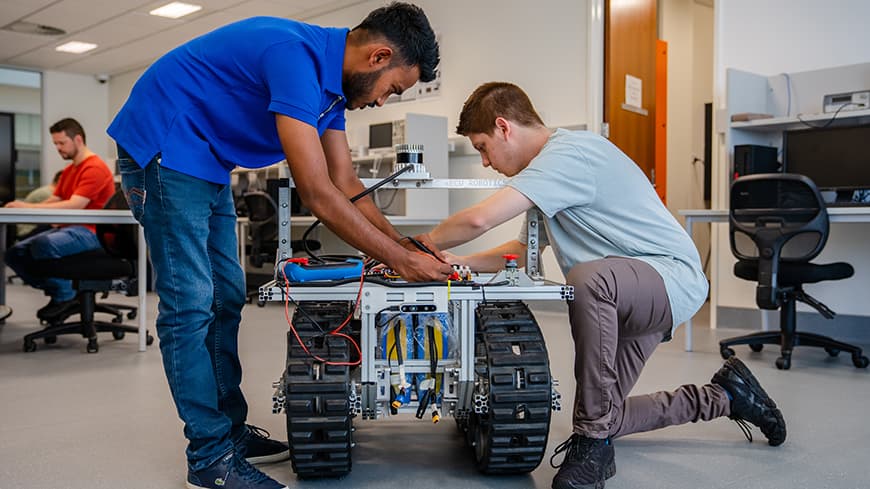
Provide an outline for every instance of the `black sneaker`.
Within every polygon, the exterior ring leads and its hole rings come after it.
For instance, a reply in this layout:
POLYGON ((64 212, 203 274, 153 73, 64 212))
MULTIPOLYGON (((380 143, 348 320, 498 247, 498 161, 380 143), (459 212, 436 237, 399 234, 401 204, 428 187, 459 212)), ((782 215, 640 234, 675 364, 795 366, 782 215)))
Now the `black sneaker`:
POLYGON ((186 485, 187 489, 288 489, 284 485, 277 482, 251 465, 242 457, 231 451, 210 466, 202 470, 194 472, 189 470, 186 485))
POLYGON ((553 480, 552 489, 603 489, 605 485, 605 480, 615 475, 615 451, 610 439, 595 439, 579 435, 575 433, 567 440, 557 447, 550 461, 551 466, 560 469, 553 480), (558 465, 553 464, 553 459, 560 453, 568 450, 562 462, 558 465))
POLYGON ((38 319, 49 322, 56 320, 79 304, 75 298, 67 301, 57 301, 51 300, 48 304, 37 310, 36 314, 38 319))
POLYGON ((246 459, 249 463, 258 464, 278 462, 286 460, 290 458, 289 447, 287 443, 270 439, 269 432, 261 428, 251 425, 246 425, 246 432, 238 441, 234 443, 237 449, 246 459))
POLYGON ((751 433, 745 423, 748 422, 759 427, 771 446, 777 446, 783 443, 786 437, 786 425, 781 412, 773 401, 760 385, 758 381, 745 364, 737 358, 733 356, 726 360, 723 366, 712 378, 712 382, 721 386, 731 395, 731 413, 730 418, 738 423, 751 443, 752 439, 751 433))

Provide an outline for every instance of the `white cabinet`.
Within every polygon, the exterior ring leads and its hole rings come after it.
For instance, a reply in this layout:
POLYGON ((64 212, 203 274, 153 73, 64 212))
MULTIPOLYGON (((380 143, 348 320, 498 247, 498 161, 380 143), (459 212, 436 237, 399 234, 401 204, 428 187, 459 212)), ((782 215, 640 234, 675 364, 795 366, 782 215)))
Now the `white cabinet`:
MULTIPOLYGON (((448 179, 448 142, 447 117, 408 113, 403 120, 393 122, 394 133, 393 138, 395 144, 411 144, 423 146, 423 162, 432 179, 448 179)), ((392 189, 388 185, 375 192, 375 202, 393 223, 412 222, 427 222, 436 223, 448 216, 449 204, 449 191, 445 189, 401 190, 392 189)), ((353 158, 359 176, 366 179, 387 177, 394 172, 395 152, 390 151, 353 158)))

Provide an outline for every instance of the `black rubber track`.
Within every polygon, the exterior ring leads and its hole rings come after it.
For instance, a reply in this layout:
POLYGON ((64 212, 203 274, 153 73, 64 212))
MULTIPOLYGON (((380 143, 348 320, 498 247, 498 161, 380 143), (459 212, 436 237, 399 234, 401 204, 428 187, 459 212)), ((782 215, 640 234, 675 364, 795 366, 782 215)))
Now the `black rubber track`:
POLYGON ((546 450, 551 414, 551 400, 552 384, 546 346, 539 327, 527 306, 521 302, 492 302, 479 305, 476 311, 476 378, 489 379, 489 408, 486 414, 470 413, 467 424, 467 441, 472 445, 478 469, 485 474, 518 474, 531 472, 540 464, 546 450))
MULTIPOLYGON (((292 332, 288 332, 288 350, 285 377, 285 388, 287 427, 293 471, 301 478, 341 477, 351 472, 352 421, 349 410, 350 367, 326 365, 311 358, 301 347, 292 332)), ((350 347, 344 339, 333 336, 322 337, 322 332, 337 328, 350 313, 352 302, 301 302, 293 317, 293 325, 312 353, 330 361, 345 362, 350 361, 350 347)))

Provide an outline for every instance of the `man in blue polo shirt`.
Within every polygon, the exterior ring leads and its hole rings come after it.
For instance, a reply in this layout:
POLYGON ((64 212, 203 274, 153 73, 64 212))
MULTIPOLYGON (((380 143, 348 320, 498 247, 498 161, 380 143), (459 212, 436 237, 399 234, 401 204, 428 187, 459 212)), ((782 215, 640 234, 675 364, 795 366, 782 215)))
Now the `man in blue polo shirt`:
POLYGON ((237 347, 240 313, 245 300, 244 274, 236 258, 235 214, 228 173, 236 166, 256 168, 287 159, 301 200, 328 227, 348 243, 386 264, 411 281, 444 281, 453 269, 429 256, 403 248, 400 236, 368 197, 351 204, 348 199, 364 188, 354 171, 345 132, 344 110, 383 105, 389 95, 403 92, 419 80, 432 81, 439 58, 436 39, 423 10, 410 4, 394 3, 374 11, 355 29, 326 28, 285 19, 258 17, 231 24, 186 43, 161 57, 142 76, 107 131, 117 142, 123 186, 134 215, 144 225, 160 299, 157 326, 165 372, 188 441, 188 488, 277 488, 284 487, 248 463, 288 459, 288 447, 246 423, 247 405, 240 389, 241 373, 237 347))

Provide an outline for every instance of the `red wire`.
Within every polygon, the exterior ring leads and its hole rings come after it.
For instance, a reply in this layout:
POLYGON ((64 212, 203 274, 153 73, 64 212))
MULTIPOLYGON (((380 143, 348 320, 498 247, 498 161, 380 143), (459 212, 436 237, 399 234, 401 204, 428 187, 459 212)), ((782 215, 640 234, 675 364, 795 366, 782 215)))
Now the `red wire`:
POLYGON ((355 366, 361 364, 361 349, 354 339, 348 335, 340 332, 349 322, 359 304, 365 277, 365 271, 361 272, 360 284, 354 306, 346 319, 336 328, 327 334, 343 338, 353 346, 357 353, 359 359, 354 362, 336 362, 327 360, 317 355, 311 353, 300 337, 289 315, 289 294, 290 284, 282 267, 282 273, 287 291, 285 294, 285 309, 284 307, 285 318, 294 336, 299 344, 307 355, 312 358, 327 365, 342 366, 355 366))

